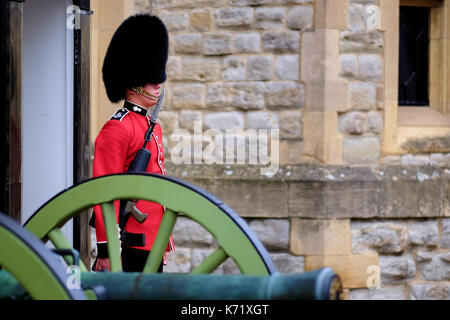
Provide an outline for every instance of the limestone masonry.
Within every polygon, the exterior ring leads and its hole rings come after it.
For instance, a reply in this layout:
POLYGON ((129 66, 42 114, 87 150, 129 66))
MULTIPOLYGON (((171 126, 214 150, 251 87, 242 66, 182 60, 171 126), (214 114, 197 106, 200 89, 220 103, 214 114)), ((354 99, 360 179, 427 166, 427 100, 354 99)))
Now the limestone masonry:
MULTIPOLYGON (((167 67, 166 98, 160 117, 164 135, 165 159, 168 175, 192 182, 220 198, 245 219, 268 250, 281 273, 298 273, 326 266, 332 267, 343 279, 345 299, 450 299, 450 133, 449 108, 434 109, 439 119, 432 127, 416 124, 427 117, 402 117, 406 111, 397 112, 396 95, 398 60, 398 16, 399 0, 153 0, 113 0, 118 3, 132 3, 132 12, 151 11, 163 19, 170 33, 170 55, 167 67), (200 140, 200 150, 206 147, 205 133, 213 129, 225 134, 226 129, 265 131, 269 137, 260 147, 271 151, 274 143, 270 138, 278 128, 279 146, 279 168, 273 175, 260 175, 262 165, 236 164, 236 158, 227 158, 228 162, 209 164, 192 149, 189 154, 190 163, 172 163, 182 137, 193 143, 200 140), (201 124, 199 133, 194 123, 201 124), (417 122, 405 124, 410 118, 417 122)), ((215 239, 198 224, 180 216, 174 234, 176 253, 170 256, 166 272, 190 272, 216 247, 215 239)), ((440 68, 440 106, 450 105, 449 66, 443 59, 440 68)), ((433 20, 440 11, 443 28, 433 40, 448 39, 450 8, 449 0, 442 0, 442 7, 432 9, 433 20)), ((100 62, 104 49, 102 44, 114 28, 104 21, 100 27, 98 53, 100 62)), ((216 273, 240 272, 229 258, 216 273)), ((97 132, 115 107, 108 105, 109 110, 97 115, 97 132)), ((248 148, 248 140, 241 147, 248 148)))

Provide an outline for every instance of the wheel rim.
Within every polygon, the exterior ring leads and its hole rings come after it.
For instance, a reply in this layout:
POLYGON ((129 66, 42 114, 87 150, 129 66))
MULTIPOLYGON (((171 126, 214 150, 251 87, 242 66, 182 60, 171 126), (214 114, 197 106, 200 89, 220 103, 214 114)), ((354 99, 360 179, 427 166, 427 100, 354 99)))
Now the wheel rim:
POLYGON ((60 264, 56 256, 37 239, 25 229, 21 228, 19 224, 5 215, 0 214, 0 242, 2 246, 0 253, 0 265, 7 271, 20 283, 33 299, 46 300, 55 300, 86 299, 86 297, 81 289, 69 289, 66 285, 70 279, 71 274, 68 274, 60 264))
POLYGON ((121 199, 137 199, 157 202, 166 207, 158 234, 144 269, 144 273, 151 273, 156 272, 179 213, 197 222, 210 232, 216 239, 220 247, 196 268, 192 273, 210 273, 229 257, 233 258, 243 274, 265 275, 277 272, 276 268, 267 251, 243 219, 219 199, 193 185, 177 179, 156 174, 116 174, 92 179, 61 192, 46 203, 26 222, 25 227, 40 239, 49 240, 58 248, 69 246, 69 242, 64 237, 60 229, 67 221, 78 214, 82 210, 100 204, 102 208, 108 242, 108 249, 112 273, 121 271, 120 252, 114 208, 114 200, 121 199))

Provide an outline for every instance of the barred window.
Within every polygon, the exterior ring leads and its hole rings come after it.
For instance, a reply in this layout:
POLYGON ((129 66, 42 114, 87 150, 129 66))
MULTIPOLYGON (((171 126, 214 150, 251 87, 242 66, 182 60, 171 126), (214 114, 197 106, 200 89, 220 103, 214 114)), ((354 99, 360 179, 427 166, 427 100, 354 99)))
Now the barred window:
POLYGON ((422 7, 400 6, 399 54, 398 106, 429 106, 429 56, 430 38, 429 34, 430 12, 430 8, 426 7, 422 7))

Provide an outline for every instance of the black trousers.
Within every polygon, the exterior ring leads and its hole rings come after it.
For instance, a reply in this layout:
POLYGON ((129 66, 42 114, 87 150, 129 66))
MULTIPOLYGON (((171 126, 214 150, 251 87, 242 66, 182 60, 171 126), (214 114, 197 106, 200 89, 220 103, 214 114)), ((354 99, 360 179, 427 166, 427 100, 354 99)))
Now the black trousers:
MULTIPOLYGON (((127 247, 122 247, 122 267, 124 272, 142 272, 144 268, 147 259, 150 253, 150 251, 141 250, 127 247)), ((163 262, 162 260, 157 272, 162 274, 163 270, 163 262)))

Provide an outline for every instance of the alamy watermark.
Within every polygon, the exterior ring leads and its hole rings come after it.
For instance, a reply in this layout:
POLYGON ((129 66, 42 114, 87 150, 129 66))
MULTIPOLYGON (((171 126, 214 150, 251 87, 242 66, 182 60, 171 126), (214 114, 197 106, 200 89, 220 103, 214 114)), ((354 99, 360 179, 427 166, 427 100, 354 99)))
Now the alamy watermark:
POLYGON ((367 267, 366 274, 368 274, 369 275, 366 281, 366 284, 367 288, 371 290, 376 289, 380 289, 381 287, 381 276, 380 267, 377 265, 371 265, 367 267))
POLYGON ((365 7, 365 12, 364 12, 366 27, 368 30, 372 30, 379 29, 381 26, 380 11, 380 7, 376 5, 369 5, 365 7))
POLYGON ((81 15, 92 15, 94 11, 90 10, 88 11, 80 8, 79 6, 75 5, 71 5, 66 8, 67 19, 66 20, 66 27, 70 30, 74 30, 74 29, 78 30, 81 29, 81 15))
POLYGON ((203 131, 202 120, 193 121, 194 129, 192 135, 190 131, 183 129, 176 129, 169 137, 174 145, 171 149, 171 159, 174 164, 225 164, 229 165, 233 164, 242 165, 246 164, 266 166, 260 169, 261 175, 272 176, 278 173, 279 167, 279 129, 227 129, 223 130, 215 129, 210 129, 203 131))
POLYGON ((67 266, 66 273, 70 275, 66 280, 66 287, 69 289, 73 290, 77 290, 81 289, 81 274, 80 267, 75 265, 67 266))

